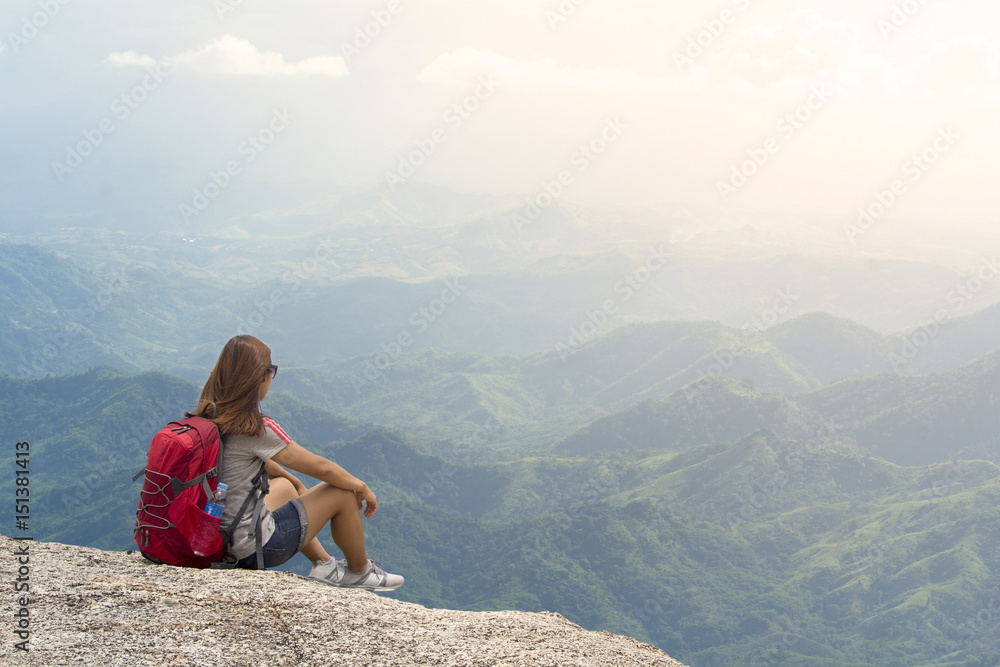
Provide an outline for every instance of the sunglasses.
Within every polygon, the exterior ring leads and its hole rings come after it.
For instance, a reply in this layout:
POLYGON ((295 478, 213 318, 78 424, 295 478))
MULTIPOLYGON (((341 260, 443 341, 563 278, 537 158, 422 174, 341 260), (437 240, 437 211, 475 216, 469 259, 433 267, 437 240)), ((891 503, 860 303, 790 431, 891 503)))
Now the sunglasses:
POLYGON ((271 379, 273 379, 277 376, 278 366, 273 364, 268 366, 266 372, 270 374, 271 379))

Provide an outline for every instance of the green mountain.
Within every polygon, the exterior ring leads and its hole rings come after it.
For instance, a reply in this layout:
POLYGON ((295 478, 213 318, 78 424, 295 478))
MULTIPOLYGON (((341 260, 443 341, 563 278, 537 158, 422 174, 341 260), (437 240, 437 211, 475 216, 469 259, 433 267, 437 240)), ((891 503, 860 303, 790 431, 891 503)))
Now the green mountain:
MULTIPOLYGON (((390 351, 358 357, 338 364, 291 367, 283 374, 285 388, 296 396, 339 413, 352 414, 432 438, 447 439, 472 433, 490 424, 503 423, 493 439, 495 445, 541 448, 595 419, 649 401, 682 401, 675 393, 683 389, 684 400, 707 404, 729 401, 712 393, 737 383, 792 396, 805 410, 822 397, 863 392, 860 387, 933 382, 893 375, 891 340, 852 322, 821 313, 809 313, 764 331, 741 331, 713 322, 659 322, 624 326, 573 348, 526 356, 494 356, 434 350, 390 351), (849 385, 810 397, 819 390, 847 381, 849 385)), ((974 331, 979 315, 948 323, 952 332, 974 331)), ((772 423, 772 417, 748 404, 744 409, 762 426, 772 423)), ((912 360, 934 366, 939 356, 929 348, 912 360)), ((742 435, 747 429, 730 422, 718 428, 739 430, 730 437, 742 435)), ((892 388, 873 405, 892 403, 892 388)), ((623 429, 611 425, 616 438, 628 437, 623 429)), ((818 411, 838 414, 833 404, 818 411)), ((940 405, 951 405, 952 399, 942 395, 940 405)), ((861 409, 871 401, 860 400, 861 409)))
POLYGON ((63 374, 114 360, 114 355, 96 340, 92 329, 100 327, 106 299, 97 300, 103 289, 107 289, 107 296, 120 287, 114 275, 103 281, 100 276, 80 267, 72 260, 34 246, 25 244, 0 244, 0 306, 4 315, 0 318, 0 340, 4 341, 0 355, 0 372, 28 376, 49 373, 63 374))
MULTIPOLYGON (((553 440, 553 425, 563 433, 605 414, 651 399, 663 399, 688 386, 685 395, 695 395, 712 386, 717 378, 737 377, 767 389, 796 393, 824 386, 812 367, 828 363, 823 356, 800 353, 798 358, 777 348, 768 338, 771 332, 747 334, 713 322, 662 322, 627 326, 566 351, 516 357, 496 357, 434 350, 375 354, 332 365, 290 368, 283 374, 284 387, 295 395, 337 412, 359 415, 367 420, 394 425, 408 431, 438 438, 472 432, 495 421, 505 426, 497 444, 520 443, 534 448, 553 440)), ((844 364, 841 372, 855 374, 871 369, 866 359, 878 354, 867 348, 857 350, 858 365, 844 364)), ((787 335, 780 340, 796 352, 787 335)))
POLYGON ((996 408, 1000 387, 1000 353, 994 352, 966 366, 952 371, 915 377, 889 375, 844 381, 796 399, 804 406, 815 410, 846 426, 861 448, 886 459, 912 465, 943 461, 956 456, 968 457, 973 456, 996 460, 1000 451, 1000 421, 996 408))
POLYGON ((1000 325, 1000 305, 994 304, 976 312, 969 312, 978 302, 978 294, 965 298, 953 289, 948 294, 947 307, 936 312, 945 314, 942 322, 936 324, 932 318, 927 318, 923 326, 901 331, 887 336, 895 370, 906 373, 923 373, 948 371, 967 364, 978 358, 998 349, 997 332, 1000 325))
POLYGON ((693 385, 664 399, 640 403, 620 412, 604 416, 565 436, 555 445, 554 452, 573 455, 610 452, 621 449, 674 450, 712 442, 736 439, 762 427, 787 436, 809 440, 831 433, 851 442, 858 450, 903 465, 926 465, 946 461, 954 457, 980 457, 995 461, 1000 455, 1000 420, 994 407, 1000 392, 1000 353, 992 353, 960 369, 915 377, 888 374, 842 381, 821 389, 792 396, 762 389, 721 376, 700 388, 693 385))
MULTIPOLYGON (((475 439, 434 445, 445 457, 400 433, 341 418, 283 396, 269 397, 264 408, 300 440, 368 481, 380 496, 381 511, 366 525, 371 553, 408 578, 398 596, 417 603, 472 609, 556 610, 586 627, 627 633, 653 642, 695 667, 756 664, 807 665, 987 665, 1000 660, 1000 643, 993 632, 1000 579, 1000 535, 991 511, 1000 497, 1000 470, 993 462, 966 459, 908 468, 871 456, 854 443, 871 410, 852 423, 842 402, 815 398, 846 383, 806 395, 814 405, 731 381, 720 381, 695 402, 683 397, 614 416, 643 444, 651 441, 644 428, 664 416, 689 429, 661 446, 581 453, 502 458, 475 439), (843 429, 811 429, 813 412, 837 406, 843 429)), ((194 401, 198 386, 158 372, 127 376, 105 368, 81 375, 40 380, 0 379, 0 439, 32 441, 33 531, 35 538, 112 548, 129 545, 138 487, 131 483, 154 428, 194 401)), ((992 367, 992 356, 956 375, 926 381, 942 393, 992 367)), ((604 438, 593 424, 586 443, 604 438)), ((289 566, 300 571, 306 565, 299 556, 289 566)), ((876 393, 856 399, 871 404, 876 393)))
POLYGON ((555 445, 554 452, 567 455, 585 455, 633 448, 643 450, 681 450, 703 444, 736 440, 758 429, 767 428, 786 433, 804 434, 806 428, 821 423, 819 414, 800 407, 794 399, 725 378, 712 381, 698 397, 679 391, 665 399, 640 403, 624 411, 604 417, 569 435, 555 445))
POLYGON ((811 312, 782 323, 765 332, 768 342, 783 355, 805 368, 820 387, 842 380, 858 376, 876 375, 890 371, 892 367, 887 357, 892 348, 885 337, 873 330, 846 319, 819 312, 811 312))

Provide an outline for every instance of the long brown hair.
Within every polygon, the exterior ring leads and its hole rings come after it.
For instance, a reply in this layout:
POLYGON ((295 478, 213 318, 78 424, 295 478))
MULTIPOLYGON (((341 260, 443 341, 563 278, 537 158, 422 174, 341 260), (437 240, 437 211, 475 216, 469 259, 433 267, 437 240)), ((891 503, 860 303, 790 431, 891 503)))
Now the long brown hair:
POLYGON ((264 431, 263 418, 259 403, 259 390, 271 361, 271 349, 257 338, 249 335, 237 335, 226 343, 201 393, 197 410, 193 413, 186 413, 186 417, 203 416, 216 424, 223 435, 240 434, 259 436, 264 431))

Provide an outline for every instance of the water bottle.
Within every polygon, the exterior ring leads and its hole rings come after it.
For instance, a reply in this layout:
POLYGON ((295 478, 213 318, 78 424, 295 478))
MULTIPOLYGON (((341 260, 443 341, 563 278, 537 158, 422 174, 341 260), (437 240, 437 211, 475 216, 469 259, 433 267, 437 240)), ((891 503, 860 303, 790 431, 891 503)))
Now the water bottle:
MULTIPOLYGON (((219 523, 224 513, 228 486, 224 483, 219 483, 213 497, 208 500, 204 507, 204 514, 191 517, 192 524, 187 536, 188 544, 194 554, 200 557, 206 557, 221 551, 222 545, 219 528, 219 523)), ((192 504, 191 509, 195 511, 192 504)))
POLYGON ((204 510, 208 514, 214 517, 221 518, 224 512, 227 496, 228 485, 223 483, 219 483, 214 494, 214 498, 207 501, 204 510))

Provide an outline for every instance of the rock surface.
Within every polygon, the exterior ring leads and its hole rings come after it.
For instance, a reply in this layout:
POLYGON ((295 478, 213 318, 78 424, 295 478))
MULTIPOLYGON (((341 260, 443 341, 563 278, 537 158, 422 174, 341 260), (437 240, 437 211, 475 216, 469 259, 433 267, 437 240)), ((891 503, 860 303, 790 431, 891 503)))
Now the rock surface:
POLYGON ((138 555, 44 542, 18 542, 0 535, 0 579, 4 587, 0 658, 2 665, 99 665, 103 666, 194 665, 210 667, 327 665, 362 666, 477 666, 512 665, 535 666, 637 666, 685 667, 658 649, 628 637, 585 630, 555 613, 477 612, 431 609, 363 591, 338 589, 278 571, 197 570, 154 565, 138 555), (18 604, 9 592, 21 566, 14 552, 27 545, 29 550, 30 620, 30 652, 15 650, 13 613, 18 604))

